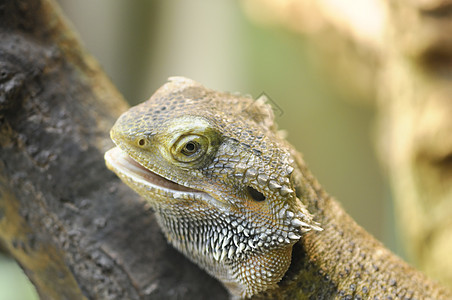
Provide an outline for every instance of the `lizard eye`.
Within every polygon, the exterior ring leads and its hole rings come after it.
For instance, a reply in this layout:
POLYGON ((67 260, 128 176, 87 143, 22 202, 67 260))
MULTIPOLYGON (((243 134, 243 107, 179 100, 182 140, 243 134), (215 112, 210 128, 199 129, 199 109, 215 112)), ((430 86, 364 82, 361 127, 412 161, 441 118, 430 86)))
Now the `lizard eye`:
POLYGON ((173 146, 171 150, 173 157, 177 160, 181 162, 192 162, 197 160, 201 158, 206 153, 209 146, 209 142, 207 138, 199 135, 186 135, 180 137, 173 146))

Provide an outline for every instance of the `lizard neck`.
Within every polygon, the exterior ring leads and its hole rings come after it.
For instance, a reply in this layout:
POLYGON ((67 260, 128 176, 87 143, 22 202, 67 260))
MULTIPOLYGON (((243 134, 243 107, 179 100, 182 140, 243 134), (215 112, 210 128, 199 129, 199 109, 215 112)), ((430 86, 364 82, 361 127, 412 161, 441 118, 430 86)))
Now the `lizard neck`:
POLYGON ((451 295, 445 289, 430 281, 421 273, 411 267, 389 251, 380 243, 352 220, 335 200, 327 196, 323 190, 315 189, 316 199, 312 198, 309 203, 310 209, 325 230, 321 232, 309 232, 293 247, 292 260, 291 266, 277 288, 264 294, 257 295, 254 299, 310 299, 314 297, 318 299, 327 299, 338 297, 345 299, 449 299, 451 295))

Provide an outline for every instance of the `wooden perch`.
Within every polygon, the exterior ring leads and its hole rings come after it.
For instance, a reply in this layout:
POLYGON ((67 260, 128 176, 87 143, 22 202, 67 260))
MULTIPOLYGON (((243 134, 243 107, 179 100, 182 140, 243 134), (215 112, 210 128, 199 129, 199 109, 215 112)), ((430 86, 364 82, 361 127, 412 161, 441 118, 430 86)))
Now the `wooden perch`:
POLYGON ((111 145, 108 133, 113 123, 127 105, 91 57, 85 53, 53 1, 40 0, 0 1, 0 244, 22 267, 35 286, 41 299, 195 299, 226 298, 226 293, 221 285, 187 260, 166 243, 151 213, 145 210, 137 195, 104 166, 103 154, 111 145))

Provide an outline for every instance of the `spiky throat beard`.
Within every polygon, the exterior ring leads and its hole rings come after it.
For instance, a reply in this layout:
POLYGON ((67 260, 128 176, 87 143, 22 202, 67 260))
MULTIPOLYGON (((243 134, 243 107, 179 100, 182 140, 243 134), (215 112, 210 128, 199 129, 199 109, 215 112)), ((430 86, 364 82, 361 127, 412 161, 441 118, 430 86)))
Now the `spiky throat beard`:
POLYGON ((276 287, 278 282, 282 279, 290 264, 293 244, 298 241, 302 233, 298 218, 292 212, 287 211, 287 226, 283 228, 273 228, 264 224, 255 224, 242 217, 238 217, 225 213, 218 213, 212 210, 200 211, 198 207, 192 211, 185 209, 176 214, 174 208, 167 212, 162 208, 157 208, 156 213, 159 224, 170 243, 189 258, 222 282, 233 296, 249 297, 263 291, 276 287))

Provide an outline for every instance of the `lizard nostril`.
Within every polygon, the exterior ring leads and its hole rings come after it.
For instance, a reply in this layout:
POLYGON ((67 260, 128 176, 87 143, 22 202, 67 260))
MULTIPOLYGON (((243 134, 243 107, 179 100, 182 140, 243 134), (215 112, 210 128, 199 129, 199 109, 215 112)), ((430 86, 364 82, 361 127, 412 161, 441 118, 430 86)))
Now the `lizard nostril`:
POLYGON ((259 201, 260 202, 265 200, 266 198, 262 193, 253 188, 248 186, 247 189, 247 190, 250 195, 255 201, 259 201))
POLYGON ((140 139, 138 142, 138 143, 140 146, 144 146, 146 142, 145 141, 144 139, 140 139))

